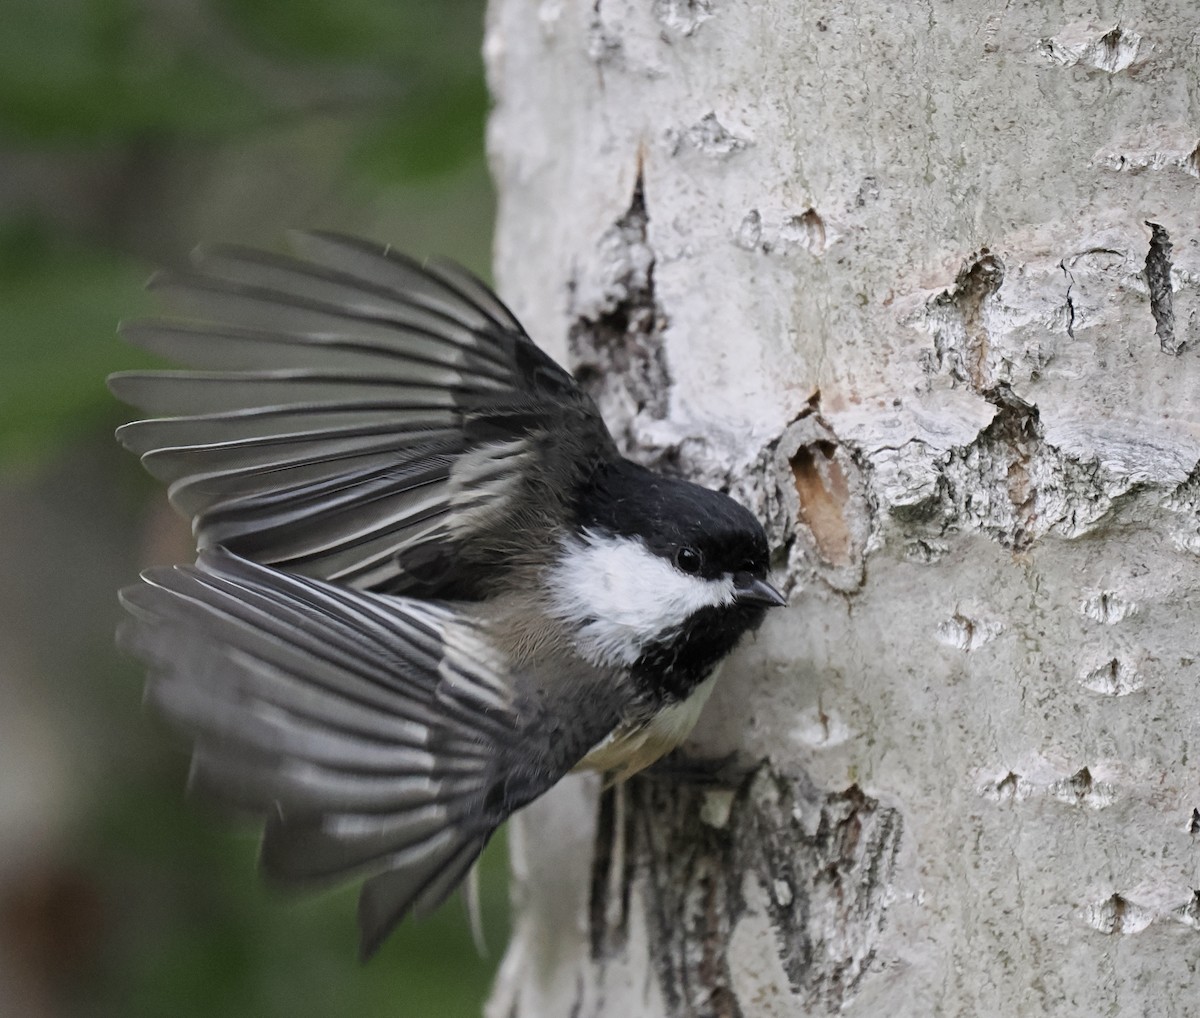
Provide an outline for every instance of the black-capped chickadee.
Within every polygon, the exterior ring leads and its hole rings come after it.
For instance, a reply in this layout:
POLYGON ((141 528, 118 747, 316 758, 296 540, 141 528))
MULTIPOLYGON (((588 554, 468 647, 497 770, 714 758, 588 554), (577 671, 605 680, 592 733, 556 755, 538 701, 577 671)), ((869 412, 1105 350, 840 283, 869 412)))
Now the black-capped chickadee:
POLYGON ((200 552, 197 564, 149 571, 121 596, 132 617, 122 642, 151 666, 147 697, 194 740, 192 783, 266 817, 260 860, 269 877, 298 884, 365 876, 358 913, 365 957, 409 911, 431 911, 457 886, 501 822, 576 768, 592 768, 622 779, 647 766, 686 738, 712 688, 718 664, 783 596, 767 580, 769 548, 760 522, 726 495, 651 472, 621 457, 592 400, 529 337, 505 306, 479 281, 449 263, 419 265, 383 246, 315 232, 295 238, 302 261, 242 249, 218 248, 198 253, 195 272, 161 274, 150 284, 179 304, 187 319, 137 322, 122 330, 130 342, 188 366, 186 371, 120 373, 109 380, 117 397, 157 417, 121 427, 118 436, 169 489, 171 502, 192 521, 200 552))

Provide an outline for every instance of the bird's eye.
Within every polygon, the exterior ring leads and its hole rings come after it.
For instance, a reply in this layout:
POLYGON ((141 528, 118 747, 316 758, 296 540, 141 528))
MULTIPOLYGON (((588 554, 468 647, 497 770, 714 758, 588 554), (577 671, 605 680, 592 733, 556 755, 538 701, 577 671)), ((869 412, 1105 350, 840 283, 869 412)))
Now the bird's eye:
POLYGON ((675 565, 682 572, 692 575, 699 573, 702 565, 702 557, 695 548, 685 546, 678 549, 675 555, 675 565))

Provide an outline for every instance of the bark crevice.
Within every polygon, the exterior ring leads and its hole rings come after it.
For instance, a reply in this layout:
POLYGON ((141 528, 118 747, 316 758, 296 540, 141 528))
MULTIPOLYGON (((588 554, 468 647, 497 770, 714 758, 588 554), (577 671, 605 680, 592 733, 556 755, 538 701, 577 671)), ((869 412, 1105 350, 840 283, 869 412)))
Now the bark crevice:
POLYGON ((639 170, 628 208, 603 235, 597 250, 597 265, 586 286, 577 273, 571 282, 573 318, 567 334, 571 369, 582 388, 594 399, 624 454, 654 466, 662 451, 647 453, 637 425, 644 420, 663 420, 668 414, 672 381, 662 343, 668 320, 657 300, 654 279, 656 256, 648 240, 649 221, 643 175, 639 170))
POLYGON ((756 1013, 753 1002, 739 999, 733 954, 749 929, 773 945, 797 1005, 837 1009, 852 996, 871 963, 890 900, 903 824, 900 811, 882 804, 853 784, 835 793, 818 790, 806 776, 778 772, 765 763, 746 776, 734 790, 679 783, 650 773, 603 792, 591 883, 590 924, 593 963, 600 968, 621 963, 628 941, 629 907, 641 909, 656 978, 672 1015, 737 1017, 756 1013), (713 795, 731 795, 727 810, 705 808, 713 795), (625 899, 619 903, 609 900, 614 892, 625 899), (623 812, 624 826, 612 821, 623 812))
POLYGON ((1152 230, 1145 265, 1145 276, 1149 292, 1150 309, 1155 322, 1155 330, 1162 352, 1171 355, 1178 355, 1185 345, 1184 341, 1176 336, 1171 280, 1172 260, 1172 244, 1167 230, 1157 223, 1146 221, 1146 225, 1152 230))

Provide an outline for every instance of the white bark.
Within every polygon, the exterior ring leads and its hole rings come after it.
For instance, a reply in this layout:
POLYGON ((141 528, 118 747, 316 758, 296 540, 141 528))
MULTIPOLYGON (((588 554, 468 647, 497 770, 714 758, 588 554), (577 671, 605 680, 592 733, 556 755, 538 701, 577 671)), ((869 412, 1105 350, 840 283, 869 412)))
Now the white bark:
POLYGON ((1200 752, 1200 322, 1200 7, 1192 1, 1014 4, 999 0, 791 3, 780 0, 493 0, 486 48, 496 105, 489 138, 500 195, 497 271, 501 288, 536 338, 577 368, 634 456, 730 490, 765 519, 792 599, 729 664, 690 749, 702 757, 737 751, 742 773, 721 789, 646 777, 600 799, 594 783, 572 780, 513 823, 518 923, 489 1013, 534 1018, 573 1015, 1200 1015, 1200 752))

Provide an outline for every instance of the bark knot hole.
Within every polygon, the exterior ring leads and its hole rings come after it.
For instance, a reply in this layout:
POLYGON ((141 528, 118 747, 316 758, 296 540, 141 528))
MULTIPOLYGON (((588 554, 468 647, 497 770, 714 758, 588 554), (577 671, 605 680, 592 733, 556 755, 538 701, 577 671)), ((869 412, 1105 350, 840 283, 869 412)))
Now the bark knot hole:
POLYGON ((841 566, 850 564, 853 556, 852 536, 846 517, 846 508, 850 493, 846 477, 835 456, 836 447, 833 443, 819 442, 799 448, 789 460, 800 506, 800 515, 812 534, 820 555, 830 564, 841 566))

